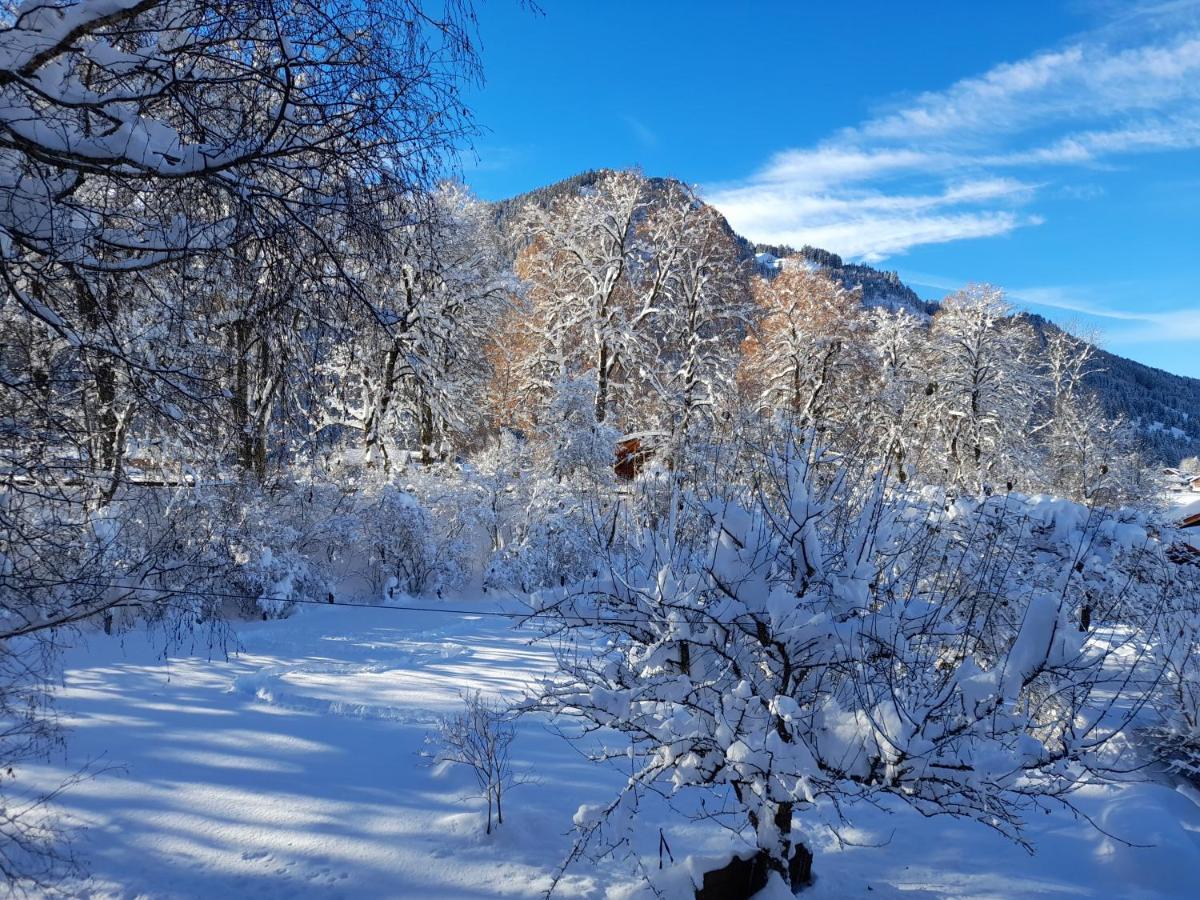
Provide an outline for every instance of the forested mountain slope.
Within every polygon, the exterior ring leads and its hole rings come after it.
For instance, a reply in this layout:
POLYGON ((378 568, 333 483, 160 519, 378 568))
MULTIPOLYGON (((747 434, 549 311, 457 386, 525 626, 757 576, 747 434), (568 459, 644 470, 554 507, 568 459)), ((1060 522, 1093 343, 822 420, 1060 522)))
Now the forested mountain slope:
MULTIPOLYGON (((1098 349, 1087 383, 1098 395, 1108 416, 1125 418, 1137 424, 1149 456, 1164 463, 1175 464, 1182 458, 1200 453, 1200 379, 1180 376, 1098 349)), ((809 265, 827 270, 849 288, 861 287, 864 305, 904 308, 918 315, 932 315, 939 307, 938 302, 924 300, 893 271, 880 270, 871 266, 845 262, 837 253, 805 245, 798 249, 782 245, 756 244, 734 232, 725 224, 748 260, 767 276, 778 268, 782 259, 799 257, 809 265)), ((491 205, 507 254, 515 257, 520 239, 515 223, 521 209, 529 203, 546 208, 558 197, 592 186, 607 170, 590 170, 491 205)), ((1026 316, 1040 335, 1057 326, 1040 316, 1026 316)), ((651 184, 667 185, 672 179, 651 179, 651 184)))
MULTIPOLYGON (((1200 380, 1177 375, 1098 349, 1095 356, 1095 363, 1086 381, 1103 402, 1106 413, 1111 416, 1119 415, 1138 423, 1148 451, 1153 457, 1174 465, 1180 458, 1200 454, 1200 380)), ((1040 316, 1028 315, 1038 329, 1057 327, 1040 316)))

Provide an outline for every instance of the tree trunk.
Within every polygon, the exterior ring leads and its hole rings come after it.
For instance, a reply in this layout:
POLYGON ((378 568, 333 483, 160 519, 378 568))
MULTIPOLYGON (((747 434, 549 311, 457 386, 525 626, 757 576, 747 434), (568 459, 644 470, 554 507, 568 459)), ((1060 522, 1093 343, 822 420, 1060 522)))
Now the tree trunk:
MULTIPOLYGON (((787 802, 777 805, 771 816, 780 839, 771 846, 761 846, 752 855, 738 854, 725 866, 704 873, 701 886, 695 890, 695 900, 747 900, 766 887, 770 872, 776 872, 793 892, 811 883, 812 877, 812 854, 803 843, 792 843, 790 838, 793 803, 787 802)), ((758 831, 760 822, 758 812, 749 811, 750 824, 758 831)), ((739 800, 743 799, 744 792, 735 783, 734 788, 739 800)))
POLYGON ((785 802, 777 805, 774 814, 774 823, 779 835, 779 844, 777 851, 767 850, 770 857, 769 865, 782 876, 787 884, 793 889, 805 886, 811 882, 813 853, 801 842, 792 842, 792 825, 793 803, 785 802), (779 858, 775 857, 775 852, 779 852, 779 858))
POLYGON ((381 458, 385 473, 390 473, 390 462, 382 432, 396 388, 396 370, 401 350, 401 342, 397 337, 384 355, 381 384, 375 395, 364 425, 365 441, 365 457, 371 467, 377 450, 381 458))
POLYGON ((436 435, 434 410, 423 396, 419 402, 419 437, 421 448, 421 463, 429 466, 434 460, 433 447, 436 435))
POLYGON ((599 349, 597 371, 597 387, 595 409, 595 422, 600 423, 605 422, 607 407, 609 354, 608 343, 602 341, 599 349))
MULTIPOLYGON (((112 355, 85 350, 86 367, 92 376, 94 394, 83 393, 85 421, 91 417, 94 423, 89 439, 93 468, 104 471, 114 471, 121 453, 117 404, 117 375, 112 355)), ((98 334, 115 315, 111 291, 106 291, 104 298, 99 298, 91 286, 81 277, 76 280, 77 306, 91 336, 98 334)))
POLYGON ((267 465, 267 442, 265 432, 259 428, 255 428, 249 438, 249 453, 251 460, 251 470, 256 481, 261 484, 265 481, 267 465))
POLYGON ((256 371, 251 359, 253 339, 252 326, 248 319, 242 318, 234 323, 233 332, 235 362, 234 381, 231 403, 238 466, 258 483, 265 482, 267 463, 267 433, 268 409, 273 400, 276 387, 270 386, 263 391, 263 396, 255 398, 255 383, 265 383, 270 362, 264 342, 259 351, 256 371))
POLYGON ((894 457, 898 480, 902 484, 907 483, 908 477, 905 466, 905 451, 904 446, 901 440, 898 438, 894 440, 894 457))
POLYGON ((252 471, 253 461, 246 438, 250 430, 250 404, 249 365, 247 360, 249 339, 249 323, 244 319, 240 319, 233 324, 234 384, 231 401, 232 422, 235 430, 238 464, 246 472, 252 471))
MULTIPOLYGON (((773 846, 760 846, 759 855, 768 869, 777 872, 793 890, 811 883, 813 854, 803 843, 792 841, 792 819, 794 804, 790 802, 781 802, 774 806, 772 819, 778 839, 773 846)), ((750 822, 755 831, 761 834, 759 815, 752 810, 749 814, 750 822)))

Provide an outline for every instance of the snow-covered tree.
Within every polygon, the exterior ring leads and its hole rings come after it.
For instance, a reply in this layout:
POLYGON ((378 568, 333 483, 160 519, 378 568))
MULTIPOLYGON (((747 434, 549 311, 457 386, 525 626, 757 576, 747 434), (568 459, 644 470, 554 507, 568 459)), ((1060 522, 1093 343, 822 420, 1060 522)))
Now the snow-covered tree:
POLYGON ((1110 750, 1139 705, 1150 698, 1162 666, 1124 624, 1129 613, 1152 628, 1182 599, 1157 576, 1170 566, 1146 519, 1107 517, 1071 503, 1006 495, 945 502, 941 493, 897 491, 882 472, 856 471, 812 448, 807 436, 800 447, 787 440, 760 463, 756 489, 731 491, 719 474, 697 494, 677 493, 669 518, 621 523, 627 544, 612 552, 597 579, 538 595, 533 605, 559 646, 559 674, 545 683, 535 704, 592 735, 595 759, 617 761, 629 779, 609 804, 579 809, 574 858, 625 833, 639 792, 716 791, 718 802, 700 808, 745 835, 772 869, 794 888, 807 881, 811 852, 804 844, 809 827, 853 817, 853 805, 889 793, 925 814, 972 818, 1021 843, 1029 816, 1121 766, 1110 750), (1091 604, 1091 626, 1107 629, 1095 642, 1079 626, 1082 608, 1091 604), (708 523, 698 540, 688 535, 696 516, 708 523), (1128 605, 1117 606, 1113 578, 1122 583, 1128 605))
POLYGON ((731 394, 733 358, 727 349, 741 338, 748 312, 744 276, 737 245, 717 211, 699 201, 692 190, 674 181, 648 181, 635 172, 608 172, 589 187, 560 197, 545 208, 530 205, 521 224, 528 242, 517 258, 517 271, 525 283, 525 293, 503 342, 517 358, 505 361, 507 395, 524 397, 526 406, 543 411, 555 387, 590 371, 596 374, 596 420, 612 422, 624 432, 649 433, 655 442, 682 444, 684 434, 694 423, 711 422, 716 406, 731 394))
POLYGON ((360 432, 368 464, 390 469, 396 446, 420 446, 423 461, 430 462, 454 435, 462 442, 467 434, 482 428, 484 402, 491 374, 489 359, 479 351, 506 309, 513 282, 498 257, 496 235, 487 218, 486 209, 459 185, 445 183, 429 198, 408 197, 396 200, 397 211, 389 216, 378 240, 364 250, 364 282, 372 296, 370 309, 361 309, 340 325, 327 366, 333 400, 329 418, 360 432))
POLYGON ((851 388, 856 375, 865 369, 865 321, 859 290, 849 290, 827 272, 792 263, 772 278, 758 278, 754 283, 754 294, 759 306, 759 321, 743 345, 742 380, 751 402, 764 411, 786 413, 800 428, 841 429, 855 415, 861 399, 851 388))
POLYGON ((945 474, 951 483, 965 490, 980 491, 997 482, 1009 485, 1022 484, 1020 473, 1028 458, 1025 451, 1037 397, 1029 331, 1013 318, 1001 290, 989 285, 973 284, 946 298, 931 327, 931 387, 930 404, 937 427, 945 474))
POLYGON ((892 311, 882 307, 876 307, 869 311, 870 327, 866 337, 872 347, 869 356, 877 366, 875 378, 865 383, 871 396, 869 433, 877 452, 893 460, 895 475, 901 481, 907 481, 911 470, 919 471, 932 437, 928 414, 933 375, 929 371, 927 330, 915 316, 906 310, 892 311))
POLYGON ((1120 505, 1138 501, 1147 493, 1147 484, 1136 448, 1135 435, 1126 423, 1105 416, 1097 399, 1085 384, 1085 377, 1094 369, 1095 345, 1059 329, 1047 335, 1042 365, 1046 396, 1044 420, 1036 426, 1035 432, 1045 455, 1045 487, 1049 492, 1081 502, 1120 505))
POLYGON ((634 171, 606 172, 591 189, 559 198, 547 210, 531 204, 524 213, 523 228, 529 242, 518 260, 517 273, 530 284, 529 297, 533 305, 530 327, 535 334, 531 355, 525 366, 530 389, 547 395, 554 381, 586 371, 595 372, 595 420, 603 423, 614 409, 621 373, 643 338, 638 325, 653 311, 652 299, 639 306, 631 294, 628 272, 638 238, 636 225, 644 218, 647 202, 643 177, 634 171))
MULTIPOLYGON (((188 477, 226 475, 226 453, 261 480, 273 439, 286 448, 306 435, 280 432, 281 411, 313 411, 311 378, 323 347, 321 331, 350 304, 370 305, 347 249, 376 226, 381 198, 428 189, 467 124, 459 90, 475 70, 470 7, 455 1, 435 15, 414 0, 223 3, 170 0, 28 0, 0 3, 0 407, 0 656, 31 677, 21 686, 0 686, 5 704, 44 690, 39 654, 50 660, 63 628, 139 610, 155 621, 211 622, 223 611, 187 591, 242 563, 219 550, 222 502, 184 490, 188 477), (130 489, 130 468, 137 466, 153 483, 130 489)), ((2 764, 16 763, 12 742, 0 747, 2 764)))
POLYGON ((690 189, 672 181, 659 194, 642 231, 646 256, 635 269, 639 295, 646 297, 642 308, 652 310, 646 325, 655 335, 654 344, 640 344, 643 353, 629 377, 647 390, 637 392, 643 397, 639 426, 663 433, 672 445, 682 449, 689 441, 689 430, 710 425, 715 415, 733 402, 736 356, 729 351, 738 344, 752 315, 746 273, 733 237, 717 210, 702 203, 690 189))

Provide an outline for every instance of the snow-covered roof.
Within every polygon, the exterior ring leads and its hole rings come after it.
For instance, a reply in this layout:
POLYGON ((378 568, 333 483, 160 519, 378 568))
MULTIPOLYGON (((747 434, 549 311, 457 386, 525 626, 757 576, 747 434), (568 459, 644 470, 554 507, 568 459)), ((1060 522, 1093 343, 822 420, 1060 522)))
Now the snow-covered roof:
POLYGON ((1180 507, 1177 511, 1177 521, 1185 527, 1200 526, 1200 498, 1180 507))

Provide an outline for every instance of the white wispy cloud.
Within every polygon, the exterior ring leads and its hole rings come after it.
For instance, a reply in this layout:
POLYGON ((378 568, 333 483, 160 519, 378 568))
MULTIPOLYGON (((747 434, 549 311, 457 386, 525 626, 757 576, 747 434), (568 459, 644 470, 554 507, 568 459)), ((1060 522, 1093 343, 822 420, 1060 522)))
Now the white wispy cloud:
POLYGON ((1157 111, 1181 102, 1191 105, 1200 95, 1200 35, 1188 35, 1167 43, 1117 49, 1105 44, 1078 43, 1063 50, 1043 53, 1017 62, 1000 65, 979 77, 962 80, 944 91, 924 93, 902 107, 841 133, 840 140, 906 141, 935 138, 956 145, 968 145, 981 139, 990 140, 1002 133, 1012 135, 1052 122, 1060 125, 1097 118, 1111 120, 1139 111, 1157 111))
POLYGON ((771 242, 798 245, 809 243, 832 248, 845 255, 874 262, 919 243, 924 244, 1007 233, 1020 225, 1037 224, 1037 217, 1010 210, 963 211, 963 206, 997 201, 1015 204, 1025 201, 1037 186, 1008 178, 991 178, 947 184, 935 193, 893 193, 846 189, 817 194, 809 184, 784 181, 727 189, 719 198, 718 206, 736 228, 752 220, 758 229, 745 231, 753 236, 767 231, 771 242))
POLYGON ((623 120, 638 142, 644 147, 651 148, 657 146, 659 142, 657 134, 643 122, 637 118, 631 115, 624 115, 623 120))
POLYGON ((1084 291, 1058 287, 1030 287, 1009 292, 1010 299, 1018 305, 1043 307, 1077 314, 1104 321, 1103 331, 1107 339, 1129 344, 1134 343, 1192 342, 1200 339, 1200 307, 1183 308, 1168 310, 1151 310, 1120 308, 1094 302, 1081 296, 1084 291))
POLYGON ((1106 166, 1123 154, 1200 148, 1200 24, 1195 1, 1159 4, 1123 18, 1124 46, 1115 45, 1113 28, 1100 29, 1058 48, 999 66, 941 90, 919 94, 813 146, 777 152, 760 170, 740 182, 708 186, 705 193, 739 231, 761 241, 822 245, 847 256, 876 261, 924 244, 1003 234, 1042 222, 1031 210, 1040 190, 1061 167, 1106 166), (1140 43, 1127 40, 1134 20, 1155 26, 1142 28, 1140 43), (1036 182, 1015 177, 1038 169, 1036 182))
MULTIPOLYGON (((1035 311, 1048 310, 1073 314, 1065 318, 1058 316, 1052 317, 1062 325, 1076 316, 1086 326, 1094 326, 1105 341, 1123 344, 1156 344, 1189 343, 1200 340, 1200 307, 1194 306, 1165 310, 1152 310, 1123 307, 1095 299, 1103 290, 1093 286, 1056 286, 1020 287, 1005 291, 1007 300, 1018 308, 1035 311)), ((910 283, 950 293, 965 287, 966 281, 923 272, 907 271, 903 274, 910 283)))
POLYGON ((1037 216, 1021 217, 1014 213, 1001 211, 934 213, 889 216, 858 213, 857 217, 780 232, 774 242, 798 246, 808 243, 822 247, 836 247, 847 257, 860 259, 868 263, 876 263, 917 245, 944 243, 963 239, 1004 235, 1023 225, 1041 224, 1037 216))

